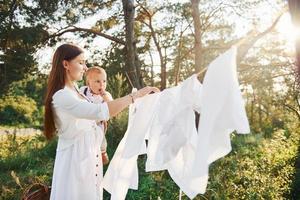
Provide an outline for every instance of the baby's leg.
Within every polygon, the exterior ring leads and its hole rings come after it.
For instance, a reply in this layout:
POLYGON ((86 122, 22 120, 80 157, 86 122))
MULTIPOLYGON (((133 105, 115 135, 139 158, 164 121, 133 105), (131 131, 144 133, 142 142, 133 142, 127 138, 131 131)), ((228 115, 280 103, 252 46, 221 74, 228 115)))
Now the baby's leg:
POLYGON ((105 135, 104 135, 101 146, 101 152, 106 152, 107 148, 107 141, 105 135))
POLYGON ((103 138, 101 146, 102 158, 103 165, 105 165, 109 163, 109 158, 106 151, 107 149, 107 141, 105 136, 104 134, 104 138, 103 138))

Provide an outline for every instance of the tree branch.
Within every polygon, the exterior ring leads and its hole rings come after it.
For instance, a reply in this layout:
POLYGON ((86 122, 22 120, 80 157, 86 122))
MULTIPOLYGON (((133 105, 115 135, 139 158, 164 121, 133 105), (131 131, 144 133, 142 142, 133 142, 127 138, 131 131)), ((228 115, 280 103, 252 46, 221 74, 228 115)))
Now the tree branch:
POLYGON ((300 115, 299 111, 295 108, 287 104, 284 104, 285 108, 286 107, 295 113, 299 120, 300 120, 300 115))
MULTIPOLYGON (((282 16, 286 11, 281 12, 279 15, 269 28, 268 28, 264 31, 258 34, 252 38, 247 38, 249 39, 248 42, 244 42, 246 40, 244 40, 242 45, 241 43, 240 46, 238 50, 237 60, 237 64, 239 64, 241 61, 246 55, 251 47, 260 39, 267 34, 273 30, 279 21, 282 16)), ((252 35, 251 33, 250 35, 252 35)))
POLYGON ((101 32, 94 29, 90 29, 77 27, 75 26, 70 26, 74 28, 68 28, 60 32, 53 34, 46 38, 46 40, 50 39, 51 38, 58 37, 66 33, 71 32, 85 32, 91 34, 92 34, 103 37, 107 39, 123 45, 125 45, 125 41, 122 40, 113 36, 111 36, 101 32))

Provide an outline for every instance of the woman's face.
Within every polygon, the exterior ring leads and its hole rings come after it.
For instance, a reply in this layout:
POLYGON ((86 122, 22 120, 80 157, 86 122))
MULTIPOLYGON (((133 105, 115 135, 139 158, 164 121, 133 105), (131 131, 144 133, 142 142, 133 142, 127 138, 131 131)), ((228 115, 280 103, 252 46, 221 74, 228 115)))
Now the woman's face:
POLYGON ((67 73, 71 81, 77 81, 82 80, 84 72, 87 70, 86 61, 86 60, 83 53, 82 53, 73 59, 69 61, 64 60, 63 63, 64 66, 67 71, 67 73))

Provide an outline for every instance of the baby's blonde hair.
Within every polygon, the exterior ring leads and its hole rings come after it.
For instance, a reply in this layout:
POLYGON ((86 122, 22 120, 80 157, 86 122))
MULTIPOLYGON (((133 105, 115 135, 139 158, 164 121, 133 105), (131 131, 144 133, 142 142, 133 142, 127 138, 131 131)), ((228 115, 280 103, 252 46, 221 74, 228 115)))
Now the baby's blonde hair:
POLYGON ((106 71, 101 67, 97 66, 93 66, 93 67, 88 68, 85 74, 85 79, 86 79, 85 81, 88 86, 89 75, 93 73, 95 73, 102 74, 102 73, 106 74, 106 71))

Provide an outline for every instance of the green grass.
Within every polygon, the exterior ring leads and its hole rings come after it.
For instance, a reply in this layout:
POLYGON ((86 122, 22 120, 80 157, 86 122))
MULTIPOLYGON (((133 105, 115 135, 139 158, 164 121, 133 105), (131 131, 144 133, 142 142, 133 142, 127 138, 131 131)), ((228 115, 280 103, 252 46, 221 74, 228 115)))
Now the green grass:
POLYGON ((23 136, 17 136, 13 134, 9 134, 2 138, 0 142, 1 143, 0 158, 0 186, 1 184, 0 193, 0 199, 19 199, 25 189, 31 184, 36 182, 40 182, 48 184, 52 181, 51 180, 53 165, 55 155, 56 141, 50 142, 52 143, 47 143, 42 136, 33 136, 29 137, 23 136))
MULTIPOLYGON (((300 199, 299 188, 300 188, 299 155, 300 155, 299 148, 300 128, 295 125, 291 125, 283 129, 275 130, 270 137, 265 138, 263 133, 259 134, 243 135, 232 135, 233 150, 230 154, 212 164, 210 168, 210 177, 207 192, 203 195, 198 195, 195 199, 201 200, 208 199, 216 200, 223 199, 245 199, 249 200, 268 199, 280 200, 281 199, 300 199)), ((4 136, 0 141, 0 199, 19 199, 22 193, 27 186, 36 182, 41 182, 50 185, 52 176, 56 145, 56 141, 48 142, 41 136, 17 136, 12 134, 4 136)), ((144 169, 145 156, 140 156, 138 164, 140 177, 138 191, 130 190, 129 191, 126 199, 132 200, 143 199, 178 199, 179 195, 179 189, 169 176, 167 172, 146 173, 144 169)), ((126 123, 122 120, 126 118, 126 113, 123 117, 115 119, 111 124, 108 137, 109 145, 109 153, 111 157, 126 128, 126 123)), ((109 194, 105 192, 104 199, 109 199, 109 194)), ((182 199, 188 199, 185 195, 182 199)))

